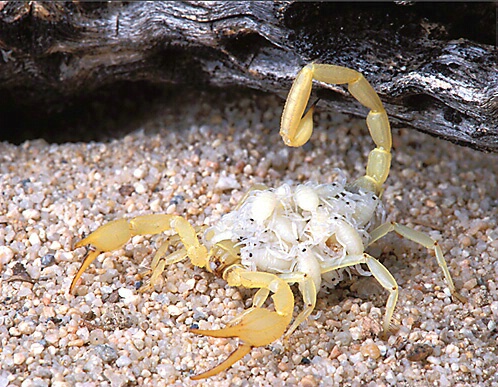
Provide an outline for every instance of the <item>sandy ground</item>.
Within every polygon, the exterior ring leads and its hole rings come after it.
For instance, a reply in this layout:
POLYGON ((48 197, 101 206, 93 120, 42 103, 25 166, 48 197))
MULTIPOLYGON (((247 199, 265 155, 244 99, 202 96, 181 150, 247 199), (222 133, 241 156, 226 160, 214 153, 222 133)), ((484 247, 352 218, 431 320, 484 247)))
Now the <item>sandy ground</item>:
MULTIPOLYGON (((324 113, 316 115, 317 128, 311 142, 301 149, 286 149, 277 134, 282 101, 271 97, 241 99, 216 96, 217 103, 182 101, 131 134, 106 142, 51 144, 39 139, 18 145, 0 143, 0 286, 0 386, 197 386, 297 386, 498 386, 496 367, 498 360, 498 227, 498 156, 484 154, 407 130, 394 130, 393 165, 383 198, 390 219, 425 232, 439 241, 457 286, 468 300, 464 305, 450 297, 433 253, 391 234, 368 249, 391 270, 401 288, 394 318, 400 330, 385 341, 378 336, 387 296, 371 277, 352 277, 336 288, 319 293, 317 306, 310 319, 299 327, 286 346, 281 340, 255 350, 228 370, 206 381, 194 382, 189 377, 219 363, 237 346, 237 340, 200 337, 187 331, 192 324, 205 328, 220 328, 251 305, 253 291, 228 287, 224 281, 185 261, 168 267, 155 291, 137 292, 156 246, 156 238, 134 237, 123 249, 100 256, 85 273, 74 295, 68 294, 69 285, 85 253, 85 248, 73 249, 74 243, 97 227, 118 218, 163 212, 186 216, 193 225, 210 225, 231 209, 254 182, 276 187, 283 182, 333 182, 337 166, 351 179, 362 175, 372 143, 363 121, 324 113)), ((296 314, 303 302, 296 291, 296 314)))

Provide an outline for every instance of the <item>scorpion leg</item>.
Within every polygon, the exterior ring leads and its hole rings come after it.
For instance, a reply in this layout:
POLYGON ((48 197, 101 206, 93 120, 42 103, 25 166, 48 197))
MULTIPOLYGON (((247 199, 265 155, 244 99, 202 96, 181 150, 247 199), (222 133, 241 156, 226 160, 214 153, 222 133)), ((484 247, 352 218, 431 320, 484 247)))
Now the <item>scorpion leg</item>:
POLYGON ((280 274, 279 277, 291 284, 296 282, 299 284, 299 288, 303 298, 304 308, 295 319, 293 323, 285 333, 284 340, 287 340, 298 327, 302 323, 308 318, 315 308, 316 304, 317 288, 311 276, 300 273, 291 273, 287 274, 280 274))
POLYGON ((253 309, 260 308, 261 308, 264 303, 267 299, 270 294, 270 290, 265 288, 261 288, 254 294, 253 299, 253 305, 248 309, 238 316, 232 319, 227 325, 229 326, 233 326, 237 324, 242 320, 243 320, 246 315, 251 313, 253 309))
POLYGON ((426 234, 394 222, 388 222, 381 225, 371 232, 371 240, 368 245, 373 243, 387 234, 392 231, 404 237, 429 249, 434 250, 437 262, 443 273, 450 291, 452 295, 462 303, 466 303, 466 298, 459 294, 455 287, 453 280, 448 268, 441 249, 437 241, 433 239, 426 234))
MULTIPOLYGON (((151 215, 139 216, 129 220, 123 219, 118 220, 105 224, 75 245, 76 248, 89 244, 96 248, 87 255, 72 282, 70 288, 70 294, 74 291, 77 282, 88 266, 92 263, 95 258, 103 252, 115 250, 120 248, 132 237, 136 235, 141 235, 158 234, 170 230, 174 230, 178 235, 181 241, 185 246, 185 256, 189 257, 194 265, 201 267, 206 266, 208 259, 208 254, 206 248, 199 243, 195 229, 190 224, 187 220, 179 216, 163 214, 155 214, 151 215)), ((154 259, 156 266, 159 262, 160 256, 157 253, 154 259)), ((161 246, 160 251, 165 251, 167 246, 161 246)))
MULTIPOLYGON (((247 354, 254 347, 265 346, 280 338, 284 333, 291 320, 294 306, 294 298, 289 286, 286 282, 274 274, 261 272, 251 272, 239 267, 235 267, 227 272, 226 280, 230 286, 243 286, 249 288, 267 289, 273 293, 272 298, 274 303, 275 311, 271 311, 257 306, 253 307, 240 318, 236 318, 236 323, 223 329, 215 330, 190 329, 194 333, 208 336, 225 338, 236 337, 243 342, 226 360, 210 370, 192 377, 192 379, 197 380, 212 376, 228 368, 247 354)), ((268 292, 264 291, 260 293, 260 299, 265 299, 268 292)))
POLYGON ((379 194, 382 190, 382 185, 387 178, 390 169, 391 157, 390 151, 392 145, 391 132, 387 114, 378 95, 361 73, 345 67, 325 64, 308 64, 298 74, 290 90, 283 112, 282 116, 280 133, 286 145, 296 147, 304 145, 310 138, 313 128, 312 118, 313 108, 303 117, 310 95, 313 80, 331 84, 348 84, 348 90, 360 103, 370 109, 366 121, 371 135, 376 146, 369 154, 367 166, 366 175, 356 180, 352 185, 379 194))
POLYGON ((152 290, 157 281, 167 266, 181 261, 187 257, 187 250, 184 248, 177 250, 165 257, 164 258, 165 253, 170 245, 170 241, 165 241, 160 247, 157 251, 151 263, 151 267, 150 272, 152 273, 147 285, 141 287, 138 291, 142 293, 147 291, 152 290))
POLYGON ((383 324, 384 334, 390 331, 392 317, 398 297, 398 286, 395 279, 385 266, 371 256, 365 253, 358 255, 348 255, 343 258, 339 264, 329 266, 322 271, 323 273, 363 263, 367 265, 371 273, 380 284, 383 287, 390 293, 386 304, 386 311, 383 324))

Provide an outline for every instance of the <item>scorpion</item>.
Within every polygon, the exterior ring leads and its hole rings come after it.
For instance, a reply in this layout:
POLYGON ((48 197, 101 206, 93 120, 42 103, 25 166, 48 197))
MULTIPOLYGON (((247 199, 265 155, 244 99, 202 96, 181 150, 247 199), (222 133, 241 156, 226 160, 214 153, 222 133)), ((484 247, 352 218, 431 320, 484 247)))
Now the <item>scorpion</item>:
POLYGON ((100 253, 119 249, 133 236, 158 234, 169 231, 175 234, 161 244, 151 261, 151 280, 141 291, 151 288, 167 266, 188 258, 195 265, 223 278, 229 285, 257 289, 251 307, 234 319, 223 329, 212 330, 190 329, 192 333, 215 337, 240 339, 240 344, 228 358, 208 371, 191 377, 195 380, 211 377, 225 370, 250 352, 252 348, 265 346, 282 337, 286 340, 314 310, 318 293, 322 285, 331 287, 341 280, 345 271, 355 267, 360 274, 372 275, 389 294, 385 309, 383 332, 389 332, 398 296, 398 286, 393 276, 381 262, 365 252, 365 248, 392 231, 433 251, 452 295, 464 303, 464 298, 457 292, 438 242, 423 233, 394 222, 386 222, 374 227, 385 214, 380 199, 390 169, 392 140, 388 116, 377 93, 362 74, 350 68, 335 65, 311 63, 302 68, 293 83, 282 113, 280 133, 286 146, 297 147, 304 145, 312 135, 314 104, 306 111, 312 88, 313 80, 329 84, 347 84, 350 94, 369 110, 366 122, 375 147, 369 154, 365 174, 349 184, 343 178, 331 184, 308 183, 295 185, 285 184, 277 188, 268 188, 262 185, 253 186, 233 211, 224 215, 217 223, 198 232, 184 217, 171 214, 154 214, 112 221, 102 226, 76 244, 75 248, 87 245, 93 246, 84 259, 70 286, 70 294, 74 291, 82 274, 100 253), (303 308, 291 324, 294 308, 293 284, 297 284, 303 300, 303 308), (274 311, 263 307, 269 296, 273 302, 274 311), (168 254, 169 246, 174 246, 177 250, 168 254), (369 271, 362 270, 360 264, 365 264, 369 271))

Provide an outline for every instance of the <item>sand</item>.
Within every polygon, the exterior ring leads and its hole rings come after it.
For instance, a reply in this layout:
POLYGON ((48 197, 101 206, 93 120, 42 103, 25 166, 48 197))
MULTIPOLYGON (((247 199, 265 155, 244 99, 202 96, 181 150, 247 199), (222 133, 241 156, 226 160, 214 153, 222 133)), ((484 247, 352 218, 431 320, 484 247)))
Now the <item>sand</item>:
MULTIPOLYGON (((394 316, 399 332, 384 340, 379 336, 387 295, 371 277, 354 276, 333 289, 320 291, 317 306, 310 319, 296 330, 287 344, 279 340, 266 347, 257 348, 230 369, 206 381, 190 381, 190 376, 213 367, 237 347, 237 340, 207 338, 187 332, 192 325, 205 329, 222 327, 251 305, 253 290, 228 287, 224 281, 186 261, 168 266, 156 290, 140 293, 137 289, 148 280, 147 271, 158 238, 136 236, 121 250, 101 255, 83 276, 74 296, 67 291, 85 253, 85 248, 73 249, 74 243, 110 220, 152 213, 173 213, 187 217, 195 226, 210 225, 236 205, 247 189, 257 182, 273 187, 285 182, 332 182, 339 167, 351 179, 362 176, 372 144, 364 121, 326 112, 316 114, 316 130, 309 144, 299 149, 285 148, 278 134, 282 101, 272 96, 186 96, 132 132, 104 142, 50 144, 43 140, 30 140, 18 146, 0 142, 0 283, 2 290, 0 306, 0 387, 13 386, 237 386, 498 386, 497 364, 498 276, 498 155, 485 154, 405 129, 393 131, 394 146, 392 167, 383 197, 389 219, 427 233, 440 243, 457 287, 469 301, 463 304, 451 298, 432 252, 394 235, 388 235, 367 250, 386 264, 401 288, 394 316)), ((297 290, 295 315, 303 306, 297 290)))

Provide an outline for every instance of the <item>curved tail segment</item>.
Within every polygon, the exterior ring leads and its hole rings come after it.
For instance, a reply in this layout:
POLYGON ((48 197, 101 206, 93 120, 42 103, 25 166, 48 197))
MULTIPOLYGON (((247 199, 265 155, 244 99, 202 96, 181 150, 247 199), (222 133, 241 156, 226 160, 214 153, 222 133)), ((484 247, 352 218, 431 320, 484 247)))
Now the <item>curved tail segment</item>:
POLYGON ((313 130, 312 118, 314 106, 303 116, 311 94, 312 80, 333 84, 348 84, 348 90, 360 103, 370 109, 366 119, 367 125, 376 147, 369 154, 366 174, 355 181, 352 186, 373 192, 379 195, 382 191, 382 186, 389 173, 391 162, 391 149, 392 145, 391 132, 388 116, 378 95, 361 73, 345 67, 325 64, 308 64, 298 74, 289 93, 282 115, 280 133, 286 145, 293 147, 303 146, 309 139, 313 130))

